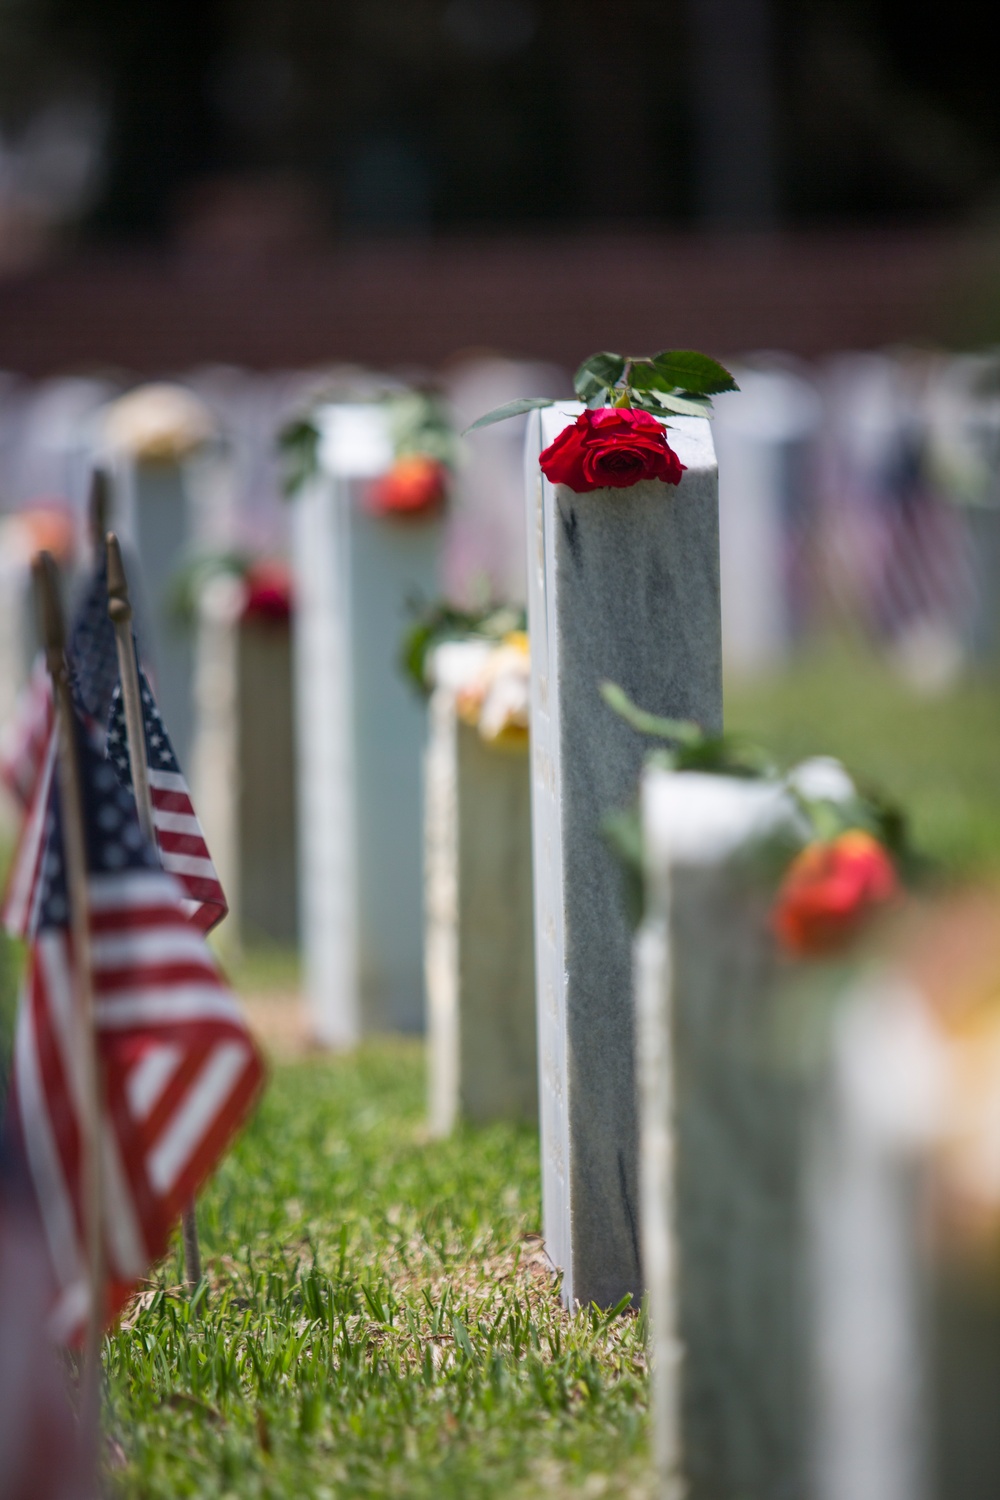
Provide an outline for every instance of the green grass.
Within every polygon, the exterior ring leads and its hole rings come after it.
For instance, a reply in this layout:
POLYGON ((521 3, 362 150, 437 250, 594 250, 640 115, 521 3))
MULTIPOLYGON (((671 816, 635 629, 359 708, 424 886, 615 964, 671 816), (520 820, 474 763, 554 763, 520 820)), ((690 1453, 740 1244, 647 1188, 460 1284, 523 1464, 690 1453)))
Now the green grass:
POLYGON ((497 1497, 518 1494, 645 1495, 645 1365, 641 1318, 565 1312, 538 1255, 539 1181, 537 1133, 520 1127, 465 1130, 443 1144, 425 1140, 423 1049, 412 1041, 369 1045, 353 1058, 312 1061, 278 1069, 257 1118, 198 1205, 201 1236, 212 1284, 207 1305, 196 1318, 178 1286, 178 1258, 161 1267, 124 1326, 106 1341, 107 1426, 126 1456, 115 1486, 121 1496, 317 1496, 497 1497))
POLYGON ((249 995, 297 992, 301 983, 301 962, 297 949, 272 943, 248 943, 235 958, 229 959, 223 952, 222 959, 229 980, 241 994, 249 995))
POLYGON ((765 682, 728 685, 725 702, 726 726, 765 744, 782 763, 823 752, 841 757, 853 773, 879 785, 909 813, 915 843, 954 878, 1000 872, 1000 679, 988 676, 966 679, 941 697, 916 697, 868 649, 834 641, 813 647, 784 672, 765 682))
MULTIPOLYGON (((261 1110, 198 1204, 210 1297, 195 1317, 181 1287, 177 1252, 155 1272, 121 1328, 106 1341, 107 1427, 122 1453, 111 1487, 122 1499, 406 1496, 464 1500, 555 1495, 639 1497, 651 1494, 645 1427, 646 1380, 641 1317, 565 1312, 538 1258, 539 1180, 537 1135, 523 1128, 466 1129, 445 1143, 426 1139, 422 1048, 414 1042, 382 1042, 348 1058, 317 1058, 276 1068, 261 1110)), ((762 741, 784 762, 818 751, 836 754, 909 807, 917 841, 953 875, 1000 870, 1000 691, 995 681, 969 681, 938 700, 916 699, 867 653, 828 643, 770 682, 730 687, 727 724, 762 741)), ((294 954, 251 950, 233 973, 245 993, 294 989, 294 954)), ((8 1041, 16 952, 0 942, 0 1031, 8 1041)))

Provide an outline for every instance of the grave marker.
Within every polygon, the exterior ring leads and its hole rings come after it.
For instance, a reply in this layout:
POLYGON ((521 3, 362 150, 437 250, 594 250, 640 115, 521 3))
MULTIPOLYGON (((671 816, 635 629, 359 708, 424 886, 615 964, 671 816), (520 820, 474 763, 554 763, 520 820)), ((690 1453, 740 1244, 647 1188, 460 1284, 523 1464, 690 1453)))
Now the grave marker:
POLYGON ((109 406, 105 419, 105 441, 114 458, 115 489, 114 524, 137 559, 141 571, 132 586, 140 616, 148 625, 150 640, 144 644, 155 679, 157 698, 181 765, 190 764, 194 727, 194 642, 191 632, 179 621, 173 604, 178 572, 196 551, 201 539, 198 460, 215 433, 210 412, 193 396, 181 387, 152 385, 134 390, 109 406))
POLYGON ((455 697, 476 680, 494 653, 494 645, 466 640, 438 645, 430 661, 429 734, 425 765, 426 966, 431 1130, 446 1135, 458 1120, 537 1119, 537 1067, 532 906, 530 789, 527 747, 507 748, 486 744, 477 727, 461 720, 455 697))
POLYGON ((794 806, 778 783, 648 770, 642 781, 642 813, 647 912, 636 943, 636 1049, 642 1117, 642 1212, 644 1261, 652 1325, 653 1427, 664 1495, 746 1494, 804 1496, 805 1428, 799 1198, 796 1169, 800 1138, 797 1091, 763 1056, 761 1010, 775 988, 778 955, 766 921, 772 890, 755 877, 749 856, 764 840, 793 832, 794 806))
MULTIPOLYGON (((780 784, 649 768, 641 783, 646 912, 636 943, 637 1052, 642 1118, 642 1224, 651 1318, 652 1416, 660 1496, 705 1500, 718 1495, 785 1495, 800 1500, 987 1500, 1000 1482, 1000 1446, 990 1392, 1000 1363, 1000 1316, 990 1262, 1000 1229, 994 1104, 1000 1084, 996 895, 978 901, 977 923, 936 921, 933 909, 901 914, 885 951, 849 950, 825 962, 782 960, 770 928, 774 884, 766 857, 768 842, 794 836, 801 809, 780 784), (913 955, 915 934, 925 949, 923 971, 913 955)), ((838 796, 828 765, 819 764, 829 796, 838 796)))
POLYGON ((365 1033, 381 1029, 419 1031, 423 1024, 422 800, 421 771, 426 712, 397 667, 398 646, 411 598, 435 598, 442 524, 434 518, 396 519, 368 514, 363 504, 368 483, 388 469, 393 456, 384 412, 377 405, 330 406, 320 411, 319 471, 293 501, 292 548, 296 588, 294 640, 299 789, 300 898, 306 984, 320 1038, 331 1045, 352 1045, 365 1033))
POLYGON ((532 415, 526 439, 529 629, 532 648, 532 802, 544 1230, 548 1256, 562 1269, 565 1301, 611 1305, 630 1293, 637 1305, 644 1289, 639 1241, 638 1130, 635 1081, 630 933, 617 866, 600 833, 601 818, 633 796, 644 748, 640 737, 602 705, 600 681, 610 678, 653 713, 695 719, 709 730, 722 728, 717 467, 708 423, 704 418, 670 418, 670 442, 687 468, 677 489, 651 480, 627 488, 579 494, 550 484, 538 469, 538 455, 583 408, 567 402, 532 415))
POLYGON ((192 762, 192 783, 207 839, 229 903, 229 917, 222 934, 227 943, 267 942, 294 946, 298 931, 296 832, 296 782, 291 634, 287 620, 244 617, 247 589, 242 581, 223 573, 206 584, 199 598, 196 643, 196 728, 192 762))

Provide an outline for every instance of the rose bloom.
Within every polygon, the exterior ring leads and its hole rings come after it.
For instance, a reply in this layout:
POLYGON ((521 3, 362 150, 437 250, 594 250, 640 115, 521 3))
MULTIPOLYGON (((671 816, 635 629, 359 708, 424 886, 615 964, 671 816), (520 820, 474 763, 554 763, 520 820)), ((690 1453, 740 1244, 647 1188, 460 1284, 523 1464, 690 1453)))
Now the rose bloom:
POLYGON ((287 621, 291 613, 292 588, 289 569, 283 562, 272 560, 256 562, 249 567, 244 579, 245 597, 242 612, 242 619, 261 619, 271 621, 287 621))
POLYGON ((892 862, 884 847, 866 831, 854 829, 846 832, 829 842, 814 842, 801 851, 789 866, 777 896, 772 915, 773 928, 786 950, 800 957, 832 952, 850 939, 875 909, 889 902, 898 893, 898 882, 892 862))
POLYGON ((389 471, 370 486, 366 505, 374 514, 417 515, 437 510, 442 506, 447 494, 449 474, 447 467, 437 459, 424 454, 413 454, 398 458, 389 471))
POLYGON ((585 411, 540 454, 539 463, 543 474, 553 483, 563 483, 578 494, 608 487, 627 488, 642 480, 653 479, 677 485, 685 468, 668 444, 665 429, 656 417, 642 410, 625 408, 605 408, 585 411))
POLYGON ((456 694, 456 711, 462 720, 478 730, 481 738, 495 749, 527 749, 529 733, 530 655, 528 636, 524 631, 509 632, 494 650, 474 680, 456 694))

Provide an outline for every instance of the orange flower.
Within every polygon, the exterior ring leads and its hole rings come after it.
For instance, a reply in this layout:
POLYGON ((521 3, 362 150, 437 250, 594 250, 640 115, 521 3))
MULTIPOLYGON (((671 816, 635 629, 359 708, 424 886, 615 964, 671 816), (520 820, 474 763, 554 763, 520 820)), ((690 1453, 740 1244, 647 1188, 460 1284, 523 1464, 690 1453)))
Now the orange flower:
POLYGON ((376 514, 416 515, 438 510, 446 498, 448 483, 448 469, 442 462, 424 454, 412 454, 397 459, 389 471, 371 485, 368 494, 368 508, 376 514))
POLYGON ((786 872, 772 914, 773 927, 782 945, 792 954, 807 956, 830 952, 850 940, 875 909, 891 900, 898 892, 898 881, 891 859, 882 845, 868 833, 854 828, 829 841, 810 844, 797 855, 786 872))

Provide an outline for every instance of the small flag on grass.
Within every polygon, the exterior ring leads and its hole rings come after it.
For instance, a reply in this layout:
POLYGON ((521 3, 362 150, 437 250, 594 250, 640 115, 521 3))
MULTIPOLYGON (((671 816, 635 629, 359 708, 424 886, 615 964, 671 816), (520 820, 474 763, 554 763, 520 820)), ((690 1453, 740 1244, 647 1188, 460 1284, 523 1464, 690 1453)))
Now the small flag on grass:
MULTIPOLYGON (((136 1282, 166 1250, 171 1230, 242 1124, 262 1084, 263 1066, 236 1005, 187 911, 187 892, 160 863, 141 833, 132 796, 120 783, 87 726, 78 718, 75 731, 83 810, 96 1034, 100 1073, 101 1220, 107 1269, 104 1318, 116 1317, 136 1282)), ((83 1198, 79 988, 75 978, 59 789, 53 780, 45 812, 45 846, 37 883, 37 911, 16 1037, 8 1126, 11 1141, 21 1152, 38 1207, 56 1291, 52 1333, 69 1343, 79 1340, 86 1325, 90 1293, 83 1230, 86 1214, 83 1198)))
MULTIPOLYGON (((154 830, 163 868, 176 877, 186 893, 185 909, 193 923, 206 933, 218 924, 228 912, 228 905, 193 805, 188 785, 178 762, 145 673, 139 669, 139 683, 142 706, 146 764, 152 802, 154 830)), ((121 784, 133 792, 124 704, 120 682, 114 690, 108 724, 107 753, 121 784)))

